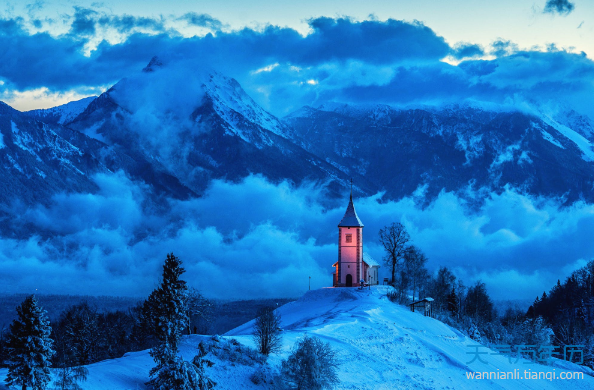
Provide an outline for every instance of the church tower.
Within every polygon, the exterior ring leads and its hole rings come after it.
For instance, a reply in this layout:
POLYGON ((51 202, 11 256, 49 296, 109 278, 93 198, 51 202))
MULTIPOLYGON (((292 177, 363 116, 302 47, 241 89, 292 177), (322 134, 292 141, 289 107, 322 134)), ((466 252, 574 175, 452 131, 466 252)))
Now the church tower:
POLYGON ((352 192, 352 183, 351 188, 350 200, 346 211, 342 219, 338 225, 339 234, 338 257, 338 261, 334 264, 335 270, 333 286, 338 287, 355 287, 360 285, 360 279, 367 281, 367 266, 364 270, 363 255, 363 240, 362 233, 364 225, 358 217, 353 203, 352 192))

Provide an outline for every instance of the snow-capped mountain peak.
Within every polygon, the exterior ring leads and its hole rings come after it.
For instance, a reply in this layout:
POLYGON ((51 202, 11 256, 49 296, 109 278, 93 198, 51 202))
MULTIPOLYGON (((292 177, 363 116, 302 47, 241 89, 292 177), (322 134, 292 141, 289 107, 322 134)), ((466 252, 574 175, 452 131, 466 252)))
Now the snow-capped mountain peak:
POLYGON ((26 114, 47 123, 54 123, 62 125, 70 122, 83 112, 87 107, 97 96, 90 96, 79 100, 70 102, 62 105, 46 109, 40 109, 27 111, 26 114))

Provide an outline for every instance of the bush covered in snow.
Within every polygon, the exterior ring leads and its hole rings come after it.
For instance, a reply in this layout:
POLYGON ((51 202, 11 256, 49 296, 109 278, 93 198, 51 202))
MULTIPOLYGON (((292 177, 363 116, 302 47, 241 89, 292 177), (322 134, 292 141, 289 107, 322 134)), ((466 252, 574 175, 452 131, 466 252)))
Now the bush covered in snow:
POLYGON ((263 364, 262 366, 259 366, 249 378, 251 382, 263 388, 282 389, 284 385, 277 371, 267 364, 263 364))
POLYGON ((234 339, 227 340, 217 336, 213 336, 207 342, 202 343, 207 353, 209 352, 214 356, 223 361, 249 366, 260 365, 265 363, 266 357, 262 355, 252 348, 243 345, 234 339))
POLYGON ((336 372, 337 364, 334 352, 328 343, 325 343, 316 337, 310 337, 306 335, 302 340, 298 341, 291 354, 288 359, 282 362, 281 376, 285 384, 288 388, 302 390, 315 390, 328 389, 338 382, 338 378, 336 372))

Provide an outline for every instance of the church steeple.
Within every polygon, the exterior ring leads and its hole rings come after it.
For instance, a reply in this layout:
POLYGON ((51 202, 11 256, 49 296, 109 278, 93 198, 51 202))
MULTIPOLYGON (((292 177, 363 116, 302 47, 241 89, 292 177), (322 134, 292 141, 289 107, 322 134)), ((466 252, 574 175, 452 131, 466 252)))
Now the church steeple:
POLYGON ((349 203, 346 211, 338 226, 338 261, 333 264, 335 271, 333 274, 333 287, 355 287, 363 285, 366 283, 374 284, 378 284, 378 272, 379 264, 374 261, 369 255, 363 252, 363 224, 356 213, 353 201, 352 190, 352 178, 349 203))
POLYGON ((352 193, 352 178, 351 181, 351 190, 349 203, 346 211, 343 217, 338 226, 339 227, 363 227, 363 224, 357 215, 353 202, 352 193))

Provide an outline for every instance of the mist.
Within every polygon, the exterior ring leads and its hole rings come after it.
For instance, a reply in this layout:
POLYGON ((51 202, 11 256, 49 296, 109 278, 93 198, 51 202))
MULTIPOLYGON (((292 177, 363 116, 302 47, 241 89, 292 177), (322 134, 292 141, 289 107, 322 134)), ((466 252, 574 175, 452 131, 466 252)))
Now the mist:
MULTIPOLYGON (((202 197, 188 200, 167 200, 165 206, 155 207, 150 201, 150 188, 119 173, 97 174, 93 179, 100 189, 96 194, 65 193, 54 196, 50 206, 33 206, 12 220, 15 227, 29 226, 32 233, 26 238, 0 238, 1 293, 28 293, 145 296, 156 287, 166 254, 172 252, 184 262, 186 281, 210 298, 233 299, 299 296, 306 291, 311 276, 311 288, 329 287, 332 283, 332 265, 337 259, 337 227, 349 199, 326 200, 324 186, 307 183, 297 187, 286 181, 276 185, 257 175, 247 177, 238 184, 214 179, 202 197)), ((393 222, 402 222, 410 233, 413 243, 426 253, 432 273, 440 266, 447 266, 468 285, 479 279, 484 281, 495 299, 532 299, 593 257, 594 245, 590 239, 594 226, 594 206, 580 202, 562 208, 560 200, 529 196, 509 187, 501 194, 468 190, 464 195, 443 191, 428 206, 424 200, 423 187, 413 194, 396 201, 384 200, 382 193, 354 200, 357 211, 364 224, 364 249, 382 263, 383 251, 378 242, 378 229, 393 222), (471 206, 472 197, 484 197, 480 207, 471 206)), ((380 268, 380 279, 389 274, 387 266, 380 268)))

